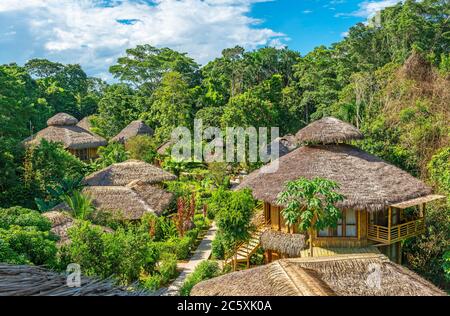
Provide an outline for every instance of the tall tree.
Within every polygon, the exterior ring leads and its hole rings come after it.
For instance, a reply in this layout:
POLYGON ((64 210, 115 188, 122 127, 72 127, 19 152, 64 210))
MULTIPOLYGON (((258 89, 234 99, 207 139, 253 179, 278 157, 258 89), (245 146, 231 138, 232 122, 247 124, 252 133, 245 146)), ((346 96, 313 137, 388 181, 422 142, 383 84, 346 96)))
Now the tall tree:
POLYGON ((110 71, 114 77, 122 81, 131 84, 135 89, 141 89, 145 94, 151 93, 158 87, 162 80, 165 73, 170 72, 178 72, 186 83, 191 87, 198 83, 199 77, 198 71, 199 65, 191 58, 182 53, 177 52, 167 48, 158 48, 147 45, 140 45, 131 49, 127 49, 126 56, 119 58, 116 65, 110 66, 110 71))
POLYGON ((297 225, 301 231, 309 231, 309 242, 310 256, 313 256, 313 240, 314 232, 329 227, 336 227, 338 219, 341 218, 341 212, 334 204, 343 200, 344 196, 335 191, 340 187, 337 183, 326 179, 316 178, 309 180, 305 178, 300 179, 286 183, 285 188, 279 195, 277 199, 277 203, 286 207, 282 210, 282 214, 287 224, 291 226, 297 225))

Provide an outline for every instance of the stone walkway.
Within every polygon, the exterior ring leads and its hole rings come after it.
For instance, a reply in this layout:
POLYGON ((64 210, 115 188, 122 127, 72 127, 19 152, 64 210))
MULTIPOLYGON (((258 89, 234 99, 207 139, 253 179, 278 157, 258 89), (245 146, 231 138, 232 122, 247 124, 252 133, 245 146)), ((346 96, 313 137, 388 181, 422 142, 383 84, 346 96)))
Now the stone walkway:
POLYGON ((164 290, 161 294, 161 296, 176 296, 180 295, 180 290, 187 276, 194 271, 198 264, 203 261, 209 259, 211 254, 212 248, 212 242, 215 236, 217 229, 214 222, 199 245, 188 262, 180 263, 178 264, 178 268, 182 270, 179 276, 173 281, 169 287, 164 290))

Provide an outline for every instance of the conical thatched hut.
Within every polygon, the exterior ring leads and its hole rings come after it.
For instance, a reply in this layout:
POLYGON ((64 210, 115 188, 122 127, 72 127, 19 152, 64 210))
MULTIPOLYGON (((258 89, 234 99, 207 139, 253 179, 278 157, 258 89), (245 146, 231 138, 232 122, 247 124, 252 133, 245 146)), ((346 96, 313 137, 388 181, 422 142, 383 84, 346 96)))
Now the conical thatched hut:
POLYGON ((113 164, 84 178, 84 183, 89 186, 125 186, 138 179, 141 183, 152 184, 160 183, 166 181, 175 180, 176 176, 160 168, 148 163, 138 160, 128 160, 124 162, 113 164))
POLYGON ((283 206, 276 203, 277 196, 284 188, 286 182, 303 177, 310 179, 317 177, 333 180, 340 184, 339 192, 345 196, 345 200, 336 205, 342 210, 342 218, 336 228, 331 228, 318 232, 313 236, 315 246, 328 247, 362 247, 374 243, 394 260, 400 260, 400 240, 423 233, 425 229, 424 218, 426 203, 443 197, 431 194, 431 189, 422 182, 404 171, 345 142, 363 138, 361 132, 349 124, 334 118, 324 118, 309 125, 298 132, 296 136, 299 143, 308 144, 300 147, 259 170, 253 171, 236 189, 251 188, 255 198, 265 203, 264 210, 266 220, 273 230, 289 233, 297 233, 296 228, 285 225, 281 212, 283 206), (277 170, 267 174, 265 170, 277 170), (407 207, 411 212, 404 212, 407 207))
POLYGON ((84 180, 85 187, 83 192, 91 197, 93 203, 97 210, 111 212, 125 219, 132 220, 136 220, 142 217, 146 213, 150 212, 159 215, 168 207, 173 199, 173 194, 164 190, 161 182, 175 180, 176 176, 153 165, 137 160, 129 160, 121 163, 114 164, 88 176, 84 180))
POLYGON ((141 120, 136 120, 132 122, 127 126, 118 134, 109 141, 116 142, 118 142, 123 144, 131 138, 139 135, 152 136, 153 136, 154 132, 152 128, 147 125, 141 120))
POLYGON ((81 276, 81 287, 70 287, 67 285, 68 275, 62 274, 45 269, 41 267, 24 265, 18 265, 0 264, 0 296, 146 296, 151 294, 141 291, 133 291, 116 285, 110 280, 100 280, 81 276))
POLYGON ((46 139, 48 141, 62 143, 67 150, 82 160, 89 160, 97 157, 97 151, 98 147, 107 145, 106 140, 99 136, 94 134, 79 126, 77 126, 78 120, 69 114, 63 113, 58 113, 47 121, 48 127, 40 131, 34 135, 28 138, 23 141, 25 145, 29 145, 38 144, 42 139, 46 139))
POLYGON ((331 257, 314 258, 282 259, 267 265, 247 270, 235 272, 201 282, 193 287, 191 296, 336 296, 438 296, 447 295, 443 291, 411 271, 390 261, 383 255, 372 255, 362 254, 331 257))

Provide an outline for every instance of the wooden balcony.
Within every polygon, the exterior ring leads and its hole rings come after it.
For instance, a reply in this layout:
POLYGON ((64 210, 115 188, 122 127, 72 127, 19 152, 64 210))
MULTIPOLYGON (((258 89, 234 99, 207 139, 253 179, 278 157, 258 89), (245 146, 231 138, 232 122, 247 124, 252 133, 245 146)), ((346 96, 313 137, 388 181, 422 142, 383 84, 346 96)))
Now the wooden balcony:
POLYGON ((368 239, 386 244, 391 244, 407 238, 419 235, 425 232, 425 224, 424 217, 416 220, 411 221, 401 224, 389 227, 374 225, 369 224, 368 229, 368 239))

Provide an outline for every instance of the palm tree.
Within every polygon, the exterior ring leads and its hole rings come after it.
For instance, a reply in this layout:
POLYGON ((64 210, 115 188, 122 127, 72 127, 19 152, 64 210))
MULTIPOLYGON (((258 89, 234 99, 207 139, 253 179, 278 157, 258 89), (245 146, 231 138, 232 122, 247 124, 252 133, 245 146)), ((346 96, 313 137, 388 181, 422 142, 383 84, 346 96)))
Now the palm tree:
POLYGON ((335 203, 344 200, 344 196, 334 191, 340 187, 336 182, 321 178, 315 178, 311 180, 304 178, 299 178, 298 180, 290 181, 285 185, 285 189, 279 195, 277 199, 277 203, 286 207, 282 210, 282 214, 287 224, 291 226, 298 225, 299 231, 309 231, 309 242, 310 256, 313 256, 313 239, 314 231, 323 229, 329 227, 336 227, 338 221, 341 216, 341 212, 335 205, 335 203))
POLYGON ((91 199, 87 196, 82 194, 80 191, 76 190, 70 195, 64 195, 63 199, 69 207, 73 213, 74 217, 81 220, 85 220, 94 210, 91 199))

